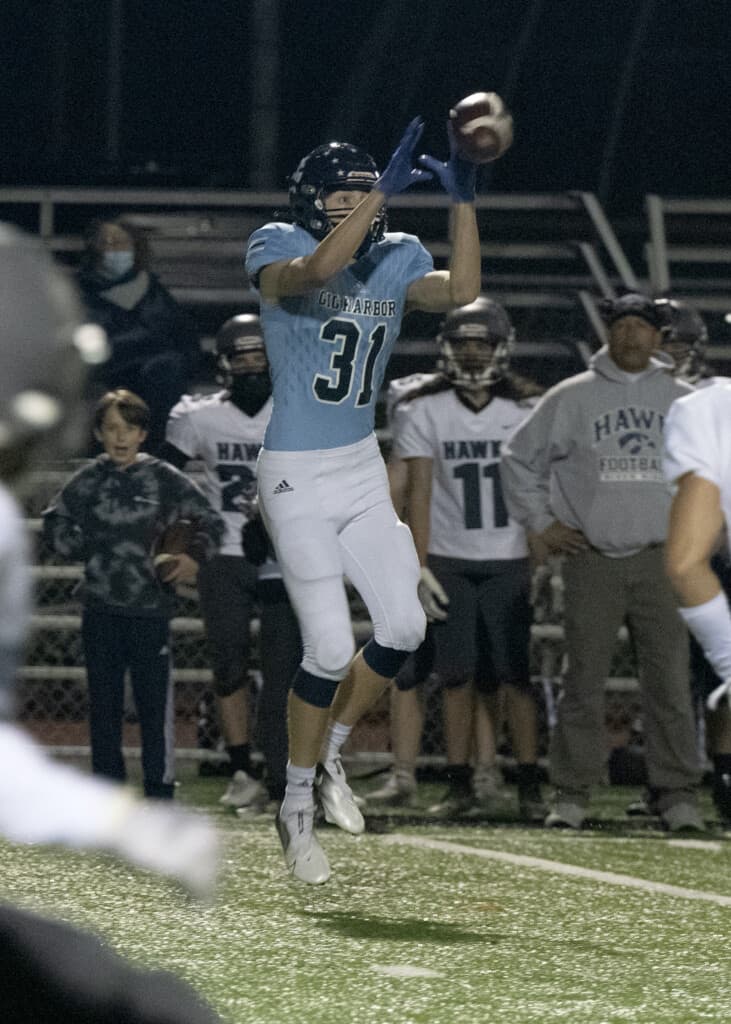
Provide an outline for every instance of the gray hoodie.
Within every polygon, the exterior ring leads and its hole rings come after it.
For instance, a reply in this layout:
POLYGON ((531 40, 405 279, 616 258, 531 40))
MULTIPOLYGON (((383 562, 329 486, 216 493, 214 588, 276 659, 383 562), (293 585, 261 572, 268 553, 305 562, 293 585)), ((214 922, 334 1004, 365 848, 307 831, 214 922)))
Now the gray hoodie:
POLYGON ((605 346, 592 357, 589 370, 566 379, 550 389, 502 448, 501 479, 509 514, 530 532, 540 532, 556 519, 584 533, 591 546, 609 556, 629 556, 650 544, 662 542, 666 536, 671 495, 662 473, 663 422, 672 401, 694 389, 672 377, 667 365, 654 358, 645 372, 633 380, 616 366, 605 346))

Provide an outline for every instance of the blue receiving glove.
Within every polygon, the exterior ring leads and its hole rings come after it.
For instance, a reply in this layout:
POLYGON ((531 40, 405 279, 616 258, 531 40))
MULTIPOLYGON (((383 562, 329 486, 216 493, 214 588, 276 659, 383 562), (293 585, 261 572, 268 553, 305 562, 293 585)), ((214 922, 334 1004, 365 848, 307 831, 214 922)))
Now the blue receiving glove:
POLYGON ((452 124, 447 122, 447 131, 449 139, 450 153, 449 160, 445 164, 431 156, 423 155, 418 158, 418 162, 429 169, 440 182, 454 203, 468 203, 473 201, 475 197, 476 179, 476 165, 466 160, 459 154, 452 124))
POLYGON ((423 131, 424 123, 420 117, 416 117, 410 123, 384 171, 378 179, 375 187, 388 197, 401 192, 416 183, 431 180, 432 174, 413 166, 413 153, 423 131))

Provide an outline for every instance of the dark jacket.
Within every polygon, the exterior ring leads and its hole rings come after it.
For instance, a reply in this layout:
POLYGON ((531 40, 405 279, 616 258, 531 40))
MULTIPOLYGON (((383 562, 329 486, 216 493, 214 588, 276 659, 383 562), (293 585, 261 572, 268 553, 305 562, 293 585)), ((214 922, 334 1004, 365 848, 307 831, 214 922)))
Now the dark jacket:
POLYGON ((121 367, 133 362, 144 361, 155 355, 173 350, 180 353, 184 359, 186 376, 190 376, 196 369, 199 358, 198 340, 192 322, 155 275, 149 272, 133 272, 121 281, 113 282, 90 271, 82 271, 77 279, 89 320, 100 325, 106 331, 112 352, 110 363, 102 368, 102 375, 107 376, 111 366, 121 367), (139 300, 129 309, 113 300, 115 288, 138 279, 141 273, 145 275, 147 286, 139 300))
POLYGON ((174 588, 160 582, 155 571, 151 552, 154 543, 167 525, 180 518, 192 519, 197 525, 196 539, 188 553, 200 563, 209 560, 217 551, 224 531, 224 523, 195 483, 170 464, 142 453, 132 465, 120 470, 105 454, 79 469, 43 514, 44 538, 57 553, 70 560, 85 562, 85 578, 82 596, 84 605, 119 614, 166 617, 173 613, 174 588))

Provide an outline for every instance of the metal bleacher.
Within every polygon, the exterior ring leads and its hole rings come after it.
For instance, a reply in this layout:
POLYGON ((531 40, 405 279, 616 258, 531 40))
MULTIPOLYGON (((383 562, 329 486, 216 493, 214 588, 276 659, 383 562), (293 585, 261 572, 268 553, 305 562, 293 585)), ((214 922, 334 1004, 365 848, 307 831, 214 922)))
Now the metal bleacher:
MULTIPOLYGON (((593 193, 579 192, 548 194, 510 194, 479 196, 477 206, 482 242, 483 290, 507 306, 519 336, 514 361, 517 371, 548 385, 582 369, 604 335, 595 300, 597 296, 611 297, 626 287, 690 300, 708 320, 712 342, 708 358, 715 372, 724 373, 731 362, 727 315, 731 309, 731 200, 679 200, 647 195, 643 213, 613 228, 593 193)), ((287 205, 287 194, 200 190, 46 188, 42 189, 0 189, 0 217, 40 235, 59 261, 73 268, 82 248, 82 231, 89 219, 123 214, 148 232, 156 273, 197 322, 204 347, 209 347, 220 323, 234 313, 256 309, 257 297, 244 273, 243 256, 249 233, 287 205)), ((83 729, 73 730, 84 718, 84 675, 78 640, 78 609, 73 594, 80 568, 57 564, 39 549, 35 572, 38 604, 27 662, 22 671, 29 723, 46 743, 68 751, 85 742, 83 729)), ((173 629, 182 746, 194 753, 197 703, 211 680, 196 601, 183 599, 173 629)), ((391 228, 418 234, 440 268, 447 264, 451 226, 448 201, 441 195, 417 194, 396 197, 388 203, 391 228)), ((388 371, 389 378, 434 367, 437 316, 414 313, 407 317, 388 371)), ((552 687, 560 672, 563 632, 559 620, 534 624, 534 669, 543 685, 548 720, 552 687)), ((28 511, 36 538, 40 510, 71 469, 67 466, 38 468, 28 511)), ((615 683, 627 683, 627 693, 617 698, 617 714, 623 721, 634 716, 634 669, 625 643, 614 671, 615 683)), ((369 628, 354 614, 356 633, 369 628)))
MULTIPOLYGON (((582 296, 598 291, 602 294, 632 273, 610 223, 593 193, 577 192, 541 194, 500 194, 477 197, 477 206, 481 232, 485 290, 509 307, 521 341, 517 359, 525 364, 540 363, 549 383, 581 367, 598 339, 582 296)), ((224 318, 256 306, 257 298, 243 271, 243 255, 248 234, 287 205, 287 194, 208 190, 17 188, 0 190, 0 216, 40 234, 60 261, 73 267, 81 250, 83 226, 93 217, 123 214, 148 232, 156 271, 174 296, 194 315, 205 345, 224 318)), ((450 230, 449 201, 443 194, 416 194, 393 197, 388 208, 392 227, 418 234, 434 257, 437 266, 444 266, 448 257, 450 230)), ((413 313, 407 320, 390 369, 391 375, 422 368, 434 358, 433 338, 438 318, 413 313)))
MULTIPOLYGON (((728 268, 731 251, 731 200, 645 197, 645 209, 613 226, 593 192, 481 194, 476 200, 482 241, 484 290, 508 307, 518 333, 517 367, 549 384, 580 368, 604 336, 594 302, 596 296, 613 296, 619 288, 638 288, 689 299, 709 318, 715 354, 721 362, 731 358, 725 342, 731 285, 728 268)), ((257 298, 243 270, 243 254, 249 233, 287 205, 287 193, 194 189, 87 189, 51 188, 0 188, 0 217, 41 235, 59 260, 73 267, 79 256, 83 226, 93 217, 123 214, 148 232, 156 271, 175 297, 193 314, 206 348, 220 323, 233 313, 256 308, 257 298)), ((417 192, 394 197, 388 202, 391 227, 420 235, 439 267, 445 265, 449 252, 450 222, 448 198, 441 194, 417 192)), ((389 370, 391 376, 432 365, 437 317, 413 313, 407 319, 389 370)))

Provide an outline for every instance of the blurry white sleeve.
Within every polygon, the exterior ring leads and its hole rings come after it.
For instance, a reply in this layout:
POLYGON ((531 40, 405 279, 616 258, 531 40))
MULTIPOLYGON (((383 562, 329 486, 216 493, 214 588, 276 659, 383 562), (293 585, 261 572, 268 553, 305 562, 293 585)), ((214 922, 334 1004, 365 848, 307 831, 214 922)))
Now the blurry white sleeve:
POLYGON ((14 700, 17 662, 25 640, 30 614, 30 583, 28 543, 25 525, 21 511, 15 499, 5 487, 0 484, 0 717, 13 717, 15 709, 14 700))
POLYGON ((731 612, 726 594, 722 591, 709 601, 697 606, 679 608, 679 612, 685 623, 700 645, 706 658, 722 682, 707 698, 707 705, 713 711, 731 688, 731 612))
POLYGON ((136 865, 175 878, 200 899, 212 894, 218 867, 219 845, 215 829, 206 817, 179 808, 170 802, 151 802, 139 800, 124 787, 91 776, 53 761, 18 727, 6 722, 0 724, 0 835, 19 843, 58 844, 77 849, 95 849, 113 852, 136 865))
POLYGON ((692 472, 721 488, 723 481, 723 467, 725 452, 719 443, 718 416, 718 399, 724 396, 716 387, 686 395, 672 403, 666 417, 664 427, 664 442, 663 469, 666 480, 671 484, 687 472, 692 472))

